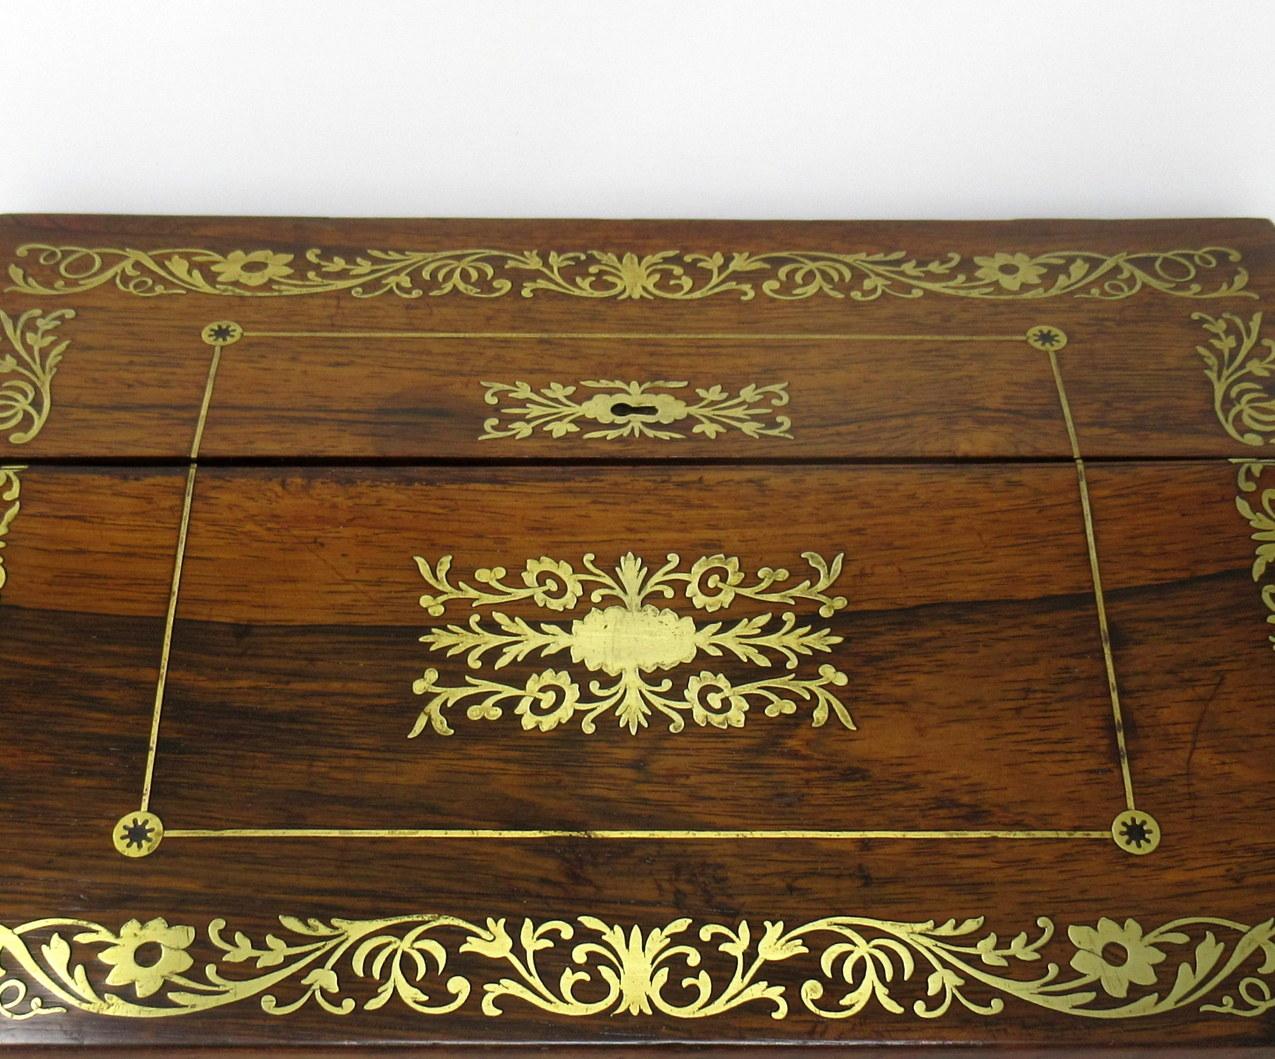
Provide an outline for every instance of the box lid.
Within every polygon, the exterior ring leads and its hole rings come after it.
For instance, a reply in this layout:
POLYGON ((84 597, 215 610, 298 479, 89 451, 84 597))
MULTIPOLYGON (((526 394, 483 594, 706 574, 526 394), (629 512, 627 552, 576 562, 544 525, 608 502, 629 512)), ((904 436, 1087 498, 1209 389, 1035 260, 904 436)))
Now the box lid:
POLYGON ((662 1043, 1106 1044, 1270 1045, 1275 1024, 1275 738, 1267 719, 1275 671, 1275 329, 1262 318, 1275 290, 1275 235, 1268 221, 1018 222, 971 224, 297 220, 20 216, 1 225, 0 690, 10 724, 0 784, 0 1009, 3 1044, 662 1043))
POLYGON ((204 458, 454 459, 687 458, 1050 458, 1072 452, 1048 353, 1057 353, 1085 456, 1242 456, 1270 422, 1265 346, 1249 344, 1275 262, 1275 237, 1268 221, 928 223, 501 222, 320 221, 14 216, 0 227, 7 277, 1 305, 25 338, 9 333, 12 434, 26 456, 141 459, 188 456, 198 422, 204 458), (200 417, 213 350, 222 354, 206 415, 200 417), (55 408, 58 430, 41 429, 55 408))

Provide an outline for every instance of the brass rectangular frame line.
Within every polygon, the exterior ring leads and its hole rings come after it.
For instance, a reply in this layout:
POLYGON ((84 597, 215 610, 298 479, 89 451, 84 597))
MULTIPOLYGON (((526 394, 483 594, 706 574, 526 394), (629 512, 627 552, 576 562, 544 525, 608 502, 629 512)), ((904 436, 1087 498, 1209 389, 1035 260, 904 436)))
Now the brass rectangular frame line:
MULTIPOLYGON (((191 513, 199 450, 211 406, 216 376, 224 347, 242 338, 316 338, 437 339, 456 340, 542 338, 626 340, 909 341, 975 342, 1029 342, 1028 335, 948 335, 847 333, 667 332, 601 332, 277 331, 240 329, 235 337, 223 343, 210 340, 212 355, 192 445, 161 654, 140 810, 149 810, 170 652, 191 513)), ((164 828, 167 838, 295 838, 538 839, 575 837, 623 840, 724 840, 977 839, 1040 840, 1113 839, 1113 829, 850 830, 790 829, 481 829, 258 828, 164 828)), ((1098 622, 1127 812, 1135 809, 1132 779, 1102 585, 1090 498, 1077 433, 1055 349, 1046 349, 1076 470, 1098 622)))

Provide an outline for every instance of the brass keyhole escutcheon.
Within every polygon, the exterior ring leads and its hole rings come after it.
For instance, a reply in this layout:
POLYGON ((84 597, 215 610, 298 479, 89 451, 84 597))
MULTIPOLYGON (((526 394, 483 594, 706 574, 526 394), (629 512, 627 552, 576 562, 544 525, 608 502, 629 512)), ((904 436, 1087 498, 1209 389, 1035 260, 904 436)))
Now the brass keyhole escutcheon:
POLYGON ((620 401, 612 404, 610 410, 613 415, 622 417, 645 416, 655 417, 658 413, 658 409, 652 405, 632 405, 626 402, 620 401))

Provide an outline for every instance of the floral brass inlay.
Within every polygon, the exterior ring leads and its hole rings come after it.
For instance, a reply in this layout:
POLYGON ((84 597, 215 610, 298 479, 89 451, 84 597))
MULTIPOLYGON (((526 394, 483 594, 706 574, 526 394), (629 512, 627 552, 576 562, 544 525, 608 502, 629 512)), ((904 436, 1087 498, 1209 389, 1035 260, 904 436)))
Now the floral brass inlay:
POLYGON ((639 436, 667 440, 686 438, 685 431, 669 428, 692 420, 691 434, 711 439, 734 428, 750 438, 765 437, 791 438, 791 419, 773 411, 788 404, 787 382, 763 386, 750 383, 733 395, 720 385, 694 389, 695 401, 682 392, 690 383, 682 381, 625 382, 621 380, 585 380, 574 386, 553 382, 536 390, 523 380, 511 384, 484 382, 486 404, 500 406, 499 415, 486 419, 480 440, 505 438, 526 439, 540 429, 556 439, 581 430, 581 421, 594 427, 581 434, 584 439, 611 439, 639 436))
POLYGON ((47 312, 34 308, 14 317, 0 310, 0 324, 8 349, 0 353, 0 432, 11 431, 7 441, 16 445, 27 443, 36 437, 44 425, 50 410, 52 381, 69 342, 65 339, 59 340, 55 332, 64 321, 77 315, 74 310, 68 309, 47 312))
MULTIPOLYGON (((1258 447, 1275 444, 1275 339, 1262 336, 1263 312, 1256 312, 1247 319, 1232 312, 1215 317, 1204 313, 1194 313, 1191 318, 1200 323, 1210 336, 1206 344, 1196 346, 1213 389, 1213 405, 1217 418, 1230 437, 1243 444, 1258 447)), ((1260 488, 1258 479, 1271 460, 1236 460, 1238 481, 1237 508, 1254 530, 1252 537, 1257 546, 1252 569, 1253 581, 1260 583, 1275 559, 1275 487, 1260 488)), ((1261 599, 1270 614, 1266 620, 1275 626, 1275 582, 1261 587, 1261 599)), ((1275 646, 1275 633, 1269 638, 1275 646)))
POLYGON ((1199 312, 1192 315, 1211 336, 1206 344, 1196 347, 1214 391, 1214 409, 1221 424, 1230 436, 1241 443, 1257 446, 1275 442, 1275 339, 1261 337, 1263 313, 1257 311, 1246 321, 1235 313, 1225 313, 1218 317, 1199 312))
POLYGON ((192 293, 239 296, 273 296, 345 291, 358 298, 391 294, 408 298, 454 294, 496 298, 516 291, 526 298, 543 291, 584 298, 697 300, 728 292, 746 301, 757 296, 794 301, 820 295, 868 302, 885 295, 914 298, 927 293, 986 299, 1037 299, 1064 295, 1109 300, 1125 299, 1145 288, 1186 299, 1250 295, 1240 252, 1229 247, 1117 252, 1059 250, 1036 254, 1000 251, 967 259, 958 252, 920 260, 905 252, 747 251, 700 253, 671 249, 645 254, 592 250, 546 251, 477 248, 421 251, 370 249, 350 258, 313 247, 299 254, 264 248, 224 252, 202 248, 135 249, 30 243, 20 246, 8 271, 12 290, 41 295, 62 295, 110 284, 129 295, 150 296, 192 293))
MULTIPOLYGON (((1260 583, 1270 570, 1275 569, 1275 485, 1264 488, 1259 487, 1259 479, 1263 471, 1275 465, 1270 461, 1237 461, 1239 494, 1236 500, 1237 509, 1248 521, 1253 530, 1252 539, 1256 545, 1256 552, 1252 567, 1253 582, 1260 583)), ((1268 624, 1275 625, 1275 580, 1262 586, 1261 597, 1270 614, 1267 618, 1268 624)), ((1275 631, 1269 637, 1275 647, 1275 631)))
POLYGON ((16 466, 0 467, 0 591, 7 581, 7 574, 4 563, 3 550, 6 545, 5 539, 20 510, 20 484, 19 473, 26 468, 16 466))
POLYGON ((849 712, 832 689, 846 686, 848 678, 831 664, 819 665, 815 676, 798 677, 794 672, 803 658, 828 652, 843 639, 825 627, 799 622, 795 612, 764 613, 731 621, 703 622, 651 601, 682 597, 691 606, 709 614, 729 608, 737 598, 792 608, 801 602, 817 604, 820 617, 829 618, 846 606, 846 598, 829 594, 842 569, 842 554, 828 562, 815 552, 802 553, 814 576, 798 581, 787 569, 762 567, 750 575, 736 557, 719 554, 698 559, 685 570, 675 553, 657 568, 630 552, 621 557, 613 572, 603 571, 590 552, 577 563, 545 557, 528 560, 511 584, 503 566, 473 571, 474 583, 449 581, 452 557, 414 559, 429 590, 419 601, 431 616, 441 616, 450 602, 467 602, 476 609, 529 600, 548 611, 565 612, 577 608, 587 591, 591 609, 568 623, 532 622, 494 610, 490 626, 476 613, 466 625, 437 626, 420 639, 433 651, 464 657, 470 669, 479 669, 493 655, 492 675, 467 676, 463 686, 442 685, 438 670, 429 667, 412 689, 429 697, 410 734, 414 737, 429 727, 441 735, 453 734, 445 710, 466 701, 469 719, 499 720, 506 705, 512 707, 525 729, 549 730, 580 716, 583 732, 593 733, 598 716, 613 710, 620 725, 635 734, 656 712, 668 718, 670 731, 682 731, 688 716, 694 723, 722 728, 744 726, 750 708, 763 705, 766 717, 796 713, 799 699, 812 705, 812 723, 818 728, 833 715, 849 730, 855 727, 849 712), (731 657, 761 669, 759 679, 738 683, 713 669, 701 669, 672 696, 673 680, 647 676, 690 663, 700 656, 731 657), (565 669, 543 669, 520 682, 495 679, 495 674, 512 662, 564 653, 597 677, 584 682, 565 669), (765 672, 777 660, 785 661, 786 674, 765 672))
POLYGON ((454 1013, 481 989, 480 1011, 493 1018, 524 1004, 557 1016, 660 1015, 675 1019, 708 1018, 756 1005, 778 1021, 794 1013, 826 1019, 846 1019, 874 1006, 891 1015, 939 1018, 955 1007, 982 1016, 998 1016, 1009 1001, 1092 1020, 1144 1018, 1182 1009, 1255 1018, 1275 1008, 1275 919, 1252 926, 1225 918, 1190 916, 1148 929, 1132 918, 1068 925, 1063 943, 1049 917, 1008 939, 984 930, 984 919, 902 922, 858 916, 833 916, 788 926, 782 921, 694 924, 686 917, 647 930, 583 915, 573 922, 488 918, 482 923, 445 915, 407 915, 368 920, 278 917, 285 934, 267 933, 262 942, 213 919, 196 954, 197 929, 158 918, 128 921, 117 931, 86 920, 51 917, 0 931, 0 1016, 18 1020, 75 1010, 111 1017, 165 1017, 205 1011, 254 998, 268 1015, 288 1015, 312 1004, 335 1016, 378 1010, 394 999, 420 1015, 454 1013), (784 977, 801 981, 799 989, 764 978, 768 968, 792 963, 784 977))

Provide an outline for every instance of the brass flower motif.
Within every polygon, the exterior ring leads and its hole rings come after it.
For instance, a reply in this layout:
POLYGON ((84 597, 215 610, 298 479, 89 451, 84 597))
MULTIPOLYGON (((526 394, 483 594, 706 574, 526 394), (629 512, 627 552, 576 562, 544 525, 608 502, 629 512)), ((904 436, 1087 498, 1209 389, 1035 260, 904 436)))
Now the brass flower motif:
POLYGON ((537 605, 555 611, 564 611, 574 606, 582 594, 581 584, 570 563, 543 556, 538 559, 528 560, 521 578, 527 587, 535 590, 531 596, 537 605))
POLYGON ((252 287, 262 286, 272 280, 288 276, 294 271, 289 265, 294 255, 262 249, 249 252, 236 250, 226 255, 224 259, 211 265, 211 269, 223 283, 237 283, 252 287))
POLYGON ((1144 941, 1144 931, 1139 923, 1129 917, 1123 926, 1104 916, 1095 928, 1073 925, 1068 928, 1068 937, 1077 949, 1070 962, 1073 969, 1082 974, 1097 978, 1106 992, 1113 997, 1122 998, 1127 996, 1130 984, 1149 986, 1157 981, 1154 966, 1165 959, 1165 954, 1155 946, 1144 941))
POLYGON ((686 691, 686 701, 690 704, 693 721, 701 726, 708 725, 723 729, 730 727, 742 727, 745 723, 748 704, 744 698, 735 694, 733 685, 725 675, 704 671, 689 679, 686 691))
POLYGON ((748 712, 773 717, 797 712, 799 701, 809 706, 812 726, 821 727, 833 716, 849 731, 855 723, 834 689, 848 686, 848 677, 826 662, 812 676, 795 672, 803 661, 831 651, 843 638, 824 625, 800 623, 794 609, 777 616, 772 610, 708 622, 651 601, 693 600, 706 610, 721 610, 738 598, 785 608, 816 604, 820 617, 829 618, 847 605, 846 597, 830 594, 843 569, 843 553, 827 560, 814 551, 801 553, 811 571, 804 579, 779 566, 746 571, 739 558, 718 553, 687 565, 673 552, 656 564, 628 551, 607 571, 590 552, 573 562, 544 556, 526 561, 516 573, 503 566, 474 568, 472 582, 452 579, 452 556, 413 557, 429 589, 419 600, 432 617, 441 617, 451 601, 463 601, 475 610, 531 601, 552 611, 574 610, 586 594, 590 604, 579 618, 540 622, 498 610, 472 614, 467 623, 435 626, 419 639, 433 651, 464 658, 471 672, 462 683, 440 683, 440 671, 430 666, 412 686, 414 694, 430 696, 408 735, 411 739, 428 728, 443 736, 454 734, 446 712, 461 704, 469 720, 498 720, 508 708, 516 711, 525 727, 552 728, 573 717, 585 734, 594 734, 598 717, 609 713, 634 735, 658 716, 667 719, 670 731, 682 732, 688 720, 721 728, 742 726, 748 712), (693 662, 701 652, 714 658, 730 657, 757 669, 754 679, 723 685, 712 672, 702 672, 694 685, 694 705, 681 678, 647 677, 693 662), (526 683, 499 672, 513 662, 568 655, 599 679, 545 670, 526 683))
POLYGON ((982 281, 998 284, 1002 289, 1017 292, 1025 285, 1030 286, 1039 285, 1046 271, 1045 267, 1038 264, 1026 253, 1011 253, 999 252, 989 256, 974 256, 973 261, 978 267, 975 271, 975 276, 982 281))
POLYGON ((112 936, 113 944, 98 954, 98 959, 112 968, 105 979, 107 985, 118 986, 132 985, 140 999, 158 992, 165 983, 188 970, 193 964, 193 958, 185 951, 195 940, 195 930, 188 926, 169 926, 165 918, 155 918, 143 924, 134 918, 125 923, 117 936, 112 936), (157 947, 158 955, 152 955, 157 947))
POLYGON ((579 688, 567 672, 553 670, 547 670, 530 676, 525 686, 525 693, 515 708, 515 712, 521 719, 522 728, 526 730, 537 729, 541 731, 548 731, 571 719, 579 699, 579 688))
POLYGON ((711 612, 729 607, 735 597, 735 588, 744 578, 738 558, 719 553, 699 560, 692 566, 685 594, 696 606, 711 612))

